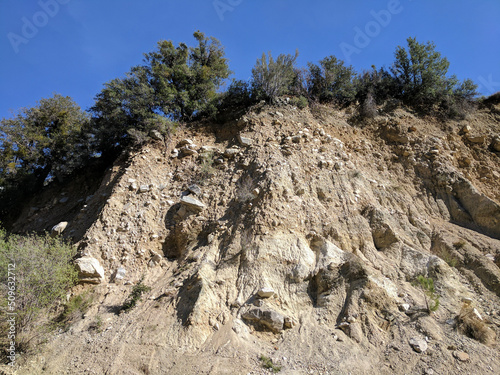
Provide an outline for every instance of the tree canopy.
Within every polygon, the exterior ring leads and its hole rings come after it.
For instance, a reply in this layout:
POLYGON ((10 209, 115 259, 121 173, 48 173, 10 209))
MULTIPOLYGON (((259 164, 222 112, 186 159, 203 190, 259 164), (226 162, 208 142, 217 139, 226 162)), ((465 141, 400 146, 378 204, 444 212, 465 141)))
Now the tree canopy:
POLYGON ((158 41, 157 49, 145 55, 144 64, 132 68, 124 78, 118 78, 106 83, 104 88, 96 97, 95 105, 90 108, 93 118, 94 130, 103 148, 123 147, 131 142, 131 134, 146 134, 153 129, 167 133, 171 121, 181 120, 188 121, 197 116, 211 114, 216 111, 216 102, 219 88, 229 76, 230 72, 223 48, 218 40, 212 37, 208 37, 198 31, 193 34, 198 44, 194 47, 189 47, 184 43, 174 46, 173 41, 158 41))
POLYGON ((71 98, 56 94, 52 97, 40 100, 35 107, 21 108, 13 118, 0 120, 0 147, 1 151, 0 164, 0 181, 19 181, 26 177, 31 176, 36 186, 41 186, 48 176, 61 177, 70 173, 81 165, 84 159, 88 158, 91 152, 91 147, 92 140, 88 138, 84 130, 88 124, 88 116, 71 98))

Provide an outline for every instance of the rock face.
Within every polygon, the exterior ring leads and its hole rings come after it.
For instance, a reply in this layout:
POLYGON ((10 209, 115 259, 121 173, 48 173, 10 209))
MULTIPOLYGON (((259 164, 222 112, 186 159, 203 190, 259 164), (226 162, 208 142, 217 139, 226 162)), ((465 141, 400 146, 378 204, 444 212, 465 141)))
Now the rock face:
POLYGON ((312 111, 285 104, 274 109, 261 102, 243 116, 244 122, 180 128, 165 142, 153 142, 121 159, 107 173, 98 190, 86 193, 76 206, 79 185, 59 191, 48 199, 28 203, 38 209, 30 214, 26 226, 32 230, 67 219, 82 235, 75 236, 80 254, 88 254, 76 261, 82 281, 99 285, 77 287, 75 294, 89 287, 96 294, 92 308, 68 330, 50 338, 40 358, 26 361, 22 374, 53 373, 120 373, 125 367, 130 373, 171 374, 224 373, 262 373, 261 354, 283 367, 283 374, 331 373, 374 374, 449 373, 460 366, 460 371, 481 374, 499 373, 500 361, 496 347, 500 306, 500 210, 500 164, 489 134, 500 134, 498 116, 480 108, 467 122, 474 126, 467 133, 461 132, 466 122, 429 120, 396 108, 364 123, 345 110, 319 106, 312 111), (429 315, 426 304, 426 292, 418 282, 419 275, 432 280, 441 305, 429 315), (140 281, 152 290, 144 293, 132 311, 117 315, 117 311, 140 281), (467 134, 488 134, 483 143, 470 143, 467 134), (91 329, 98 320, 102 323, 102 332, 91 329), (66 204, 58 204, 60 196, 72 197, 66 204), (454 350, 470 354, 468 361, 463 355, 453 354, 454 350), (54 211, 59 213, 47 221, 45 216, 54 211))
POLYGON ((79 273, 79 278, 80 282, 85 283, 97 284, 101 283, 104 279, 104 270, 98 260, 89 256, 85 256, 80 258, 75 261, 76 266, 79 273))

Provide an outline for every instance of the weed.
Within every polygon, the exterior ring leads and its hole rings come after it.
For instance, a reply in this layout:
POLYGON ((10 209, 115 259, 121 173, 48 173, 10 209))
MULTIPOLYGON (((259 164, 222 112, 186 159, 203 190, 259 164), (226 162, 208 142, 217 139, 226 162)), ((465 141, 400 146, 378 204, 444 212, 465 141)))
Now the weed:
POLYGON ((151 290, 151 288, 150 287, 143 284, 143 278, 141 278, 139 282, 133 287, 131 292, 127 299, 124 303, 121 308, 121 312, 122 311, 128 312, 129 311, 136 306, 137 302, 141 299, 142 294, 147 292, 151 290))
POLYGON ((463 240, 458 240, 460 241, 457 241, 453 243, 453 247, 458 250, 464 248, 464 247, 466 244, 467 243, 463 240))
POLYGON ((272 360, 268 357, 263 355, 261 355, 259 359, 260 359, 264 368, 269 369, 274 373, 277 373, 282 370, 280 369, 283 367, 273 364, 272 360))
POLYGON ((93 297, 88 290, 80 294, 71 297, 69 301, 64 305, 64 309, 60 315, 55 320, 57 324, 60 328, 67 329, 70 324, 82 318, 85 313, 91 306, 93 301, 93 297))
POLYGON ((214 153, 212 152, 208 152, 203 154, 202 160, 200 168, 200 178, 204 179, 208 178, 214 174, 215 174, 216 170, 213 165, 214 165, 214 153))
POLYGON ((99 314, 95 317, 95 321, 90 324, 89 326, 89 330, 93 330, 98 332, 102 332, 103 328, 103 323, 102 318, 99 314))
POLYGON ((439 295, 435 294, 434 281, 432 278, 427 278, 420 274, 417 278, 417 283, 424 292, 427 311, 430 314, 438 309, 440 303, 439 300, 439 295))
POLYGON ((493 345, 495 342, 496 334, 492 329, 488 327, 484 320, 479 316, 477 310, 470 306, 470 304, 464 304, 461 309, 459 314, 457 317, 457 327, 460 332, 464 334, 477 340, 486 345, 493 345))

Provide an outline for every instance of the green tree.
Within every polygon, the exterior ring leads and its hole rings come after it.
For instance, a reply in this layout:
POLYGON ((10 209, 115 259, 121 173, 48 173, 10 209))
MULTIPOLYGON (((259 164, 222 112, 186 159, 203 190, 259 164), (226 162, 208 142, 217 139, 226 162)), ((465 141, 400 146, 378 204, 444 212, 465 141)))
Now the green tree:
POLYGON ((49 176, 61 178, 83 165, 92 153, 92 137, 87 133, 88 117, 71 98, 56 94, 52 97, 40 100, 36 106, 20 109, 18 113, 9 119, 4 118, 0 122, 0 141, 1 145, 0 166, 0 182, 18 184, 26 177, 30 177, 34 187, 38 189, 49 176))
POLYGON ((452 94, 453 88, 457 82, 455 77, 449 78, 446 76, 449 66, 448 60, 435 50, 435 45, 431 42, 424 44, 420 43, 414 38, 407 38, 408 49, 398 46, 395 53, 395 61, 391 69, 393 75, 396 83, 396 96, 400 97, 405 103, 413 105, 431 105, 436 104, 444 97, 452 94))
POLYGON ((309 96, 322 102, 335 102, 342 105, 351 103, 354 99, 356 93, 354 83, 354 79, 356 75, 354 68, 350 66, 345 66, 343 61, 338 59, 334 56, 329 56, 320 61, 318 65, 312 63, 308 63, 309 71, 309 80, 308 84, 309 90, 309 96))
POLYGON ((257 98, 261 98, 273 102, 280 96, 288 94, 291 92, 293 85, 297 78, 297 72, 295 68, 295 63, 298 56, 298 49, 294 56, 287 54, 280 54, 275 61, 270 51, 268 58, 264 52, 262 58, 258 59, 252 70, 252 86, 257 98))
POLYGON ((90 108, 93 118, 93 125, 103 152, 113 154, 133 141, 134 136, 146 136, 153 129, 168 133, 172 120, 190 121, 197 116, 213 114, 216 110, 218 90, 231 73, 229 69, 223 48, 218 40, 212 37, 208 37, 198 31, 193 34, 198 44, 193 48, 181 42, 176 48, 172 41, 159 41, 155 51, 145 54, 144 65, 133 67, 125 78, 117 78, 107 83, 104 88, 96 97, 95 105, 90 108))

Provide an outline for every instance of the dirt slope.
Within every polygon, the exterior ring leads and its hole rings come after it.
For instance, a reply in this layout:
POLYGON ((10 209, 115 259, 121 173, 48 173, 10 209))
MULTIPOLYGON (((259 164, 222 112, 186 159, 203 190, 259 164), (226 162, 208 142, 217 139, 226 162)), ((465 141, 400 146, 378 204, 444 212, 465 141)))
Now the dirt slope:
POLYGON ((500 169, 497 137, 500 133, 499 108, 483 109, 464 121, 444 122, 419 118, 401 109, 363 123, 351 123, 352 114, 326 107, 302 110, 290 106, 270 107, 260 105, 234 123, 178 130, 169 140, 153 143, 121 160, 108 172, 97 192, 83 200, 76 192, 68 194, 70 210, 61 209, 59 201, 46 202, 42 212, 58 211, 49 221, 38 220, 36 211, 18 223, 18 228, 50 227, 72 212, 65 234, 79 241, 80 256, 95 258, 104 268, 104 279, 97 285, 76 288, 74 294, 90 288, 94 296, 94 306, 66 332, 55 334, 16 372, 20 374, 265 374, 259 355, 267 356, 287 374, 496 374, 500 372, 500 356, 496 342, 500 321, 500 169), (420 274, 433 279, 440 304, 433 314, 424 313, 425 294, 414 282, 420 274), (151 289, 133 311, 117 313, 133 287, 142 278, 151 289))

